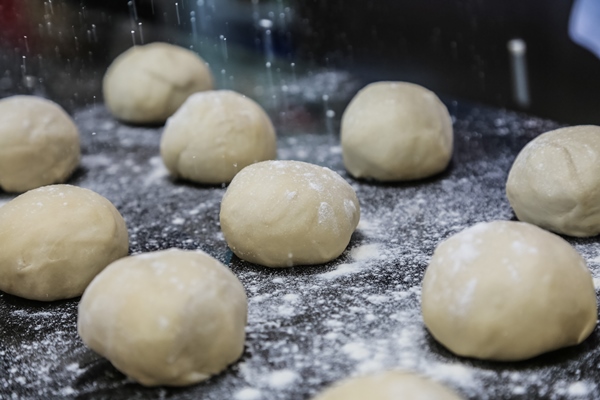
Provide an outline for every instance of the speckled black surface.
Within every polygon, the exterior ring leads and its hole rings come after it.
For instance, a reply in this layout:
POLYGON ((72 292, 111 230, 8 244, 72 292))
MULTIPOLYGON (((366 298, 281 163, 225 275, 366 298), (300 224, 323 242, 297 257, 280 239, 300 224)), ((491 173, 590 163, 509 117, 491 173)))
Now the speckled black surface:
MULTIPOLYGON (((537 134, 558 127, 556 123, 500 110, 488 109, 450 101, 448 107, 455 120, 455 155, 447 172, 423 181, 399 184, 379 184, 353 180, 344 170, 337 136, 318 132, 287 133, 284 125, 279 124, 279 158, 309 161, 332 168, 349 181, 357 192, 362 207, 362 221, 349 246, 351 250, 372 244, 370 257, 353 256, 348 249, 340 258, 325 265, 274 270, 244 263, 231 254, 223 239, 218 225, 219 204, 225 189, 171 181, 165 173, 157 153, 161 128, 131 127, 115 122, 101 105, 76 111, 75 119, 82 133, 82 164, 69 183, 93 189, 111 200, 124 216, 129 229, 132 253, 171 248, 202 249, 225 263, 239 276, 250 297, 246 350, 241 360, 223 373, 203 383, 187 388, 145 388, 125 378, 111 364, 84 347, 76 333, 77 299, 48 303, 35 302, 0 293, 0 399, 20 398, 143 399, 167 398, 188 399, 307 399, 332 382, 352 374, 397 367, 418 371, 450 386, 465 397, 475 399, 600 398, 600 388, 595 384, 600 366, 599 334, 597 329, 582 345, 555 352, 522 363, 494 363, 456 358, 426 334, 419 313, 420 282, 429 258, 439 241, 479 221, 515 218, 504 195, 504 183, 511 164, 518 151, 537 134), (331 274, 344 263, 355 267, 347 273, 331 274)), ((570 240, 588 261, 595 277, 600 264, 594 259, 600 252, 597 238, 570 240)), ((0 203, 14 196, 0 193, 0 203)))

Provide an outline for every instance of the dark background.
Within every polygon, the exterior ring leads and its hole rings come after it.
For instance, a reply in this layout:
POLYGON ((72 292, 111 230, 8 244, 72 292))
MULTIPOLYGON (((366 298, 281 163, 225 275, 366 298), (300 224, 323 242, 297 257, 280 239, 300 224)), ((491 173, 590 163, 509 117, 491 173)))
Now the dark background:
MULTIPOLYGON (((230 58, 226 61, 242 71, 265 64, 264 28, 259 25, 260 20, 271 19, 273 51, 283 74, 293 61, 300 74, 324 70, 347 71, 363 84, 379 80, 405 80, 421 84, 444 96, 500 107, 519 109, 513 99, 507 45, 509 39, 520 38, 526 41, 531 103, 526 112, 571 124, 600 124, 600 60, 591 53, 573 42, 568 35, 568 23, 573 0, 506 0, 502 1, 468 0, 410 0, 378 1, 202 0, 184 0, 179 2, 163 0, 135 0, 135 12, 127 1, 79 0, 0 0, 0 97, 18 93, 34 93, 53 98, 68 108, 101 101, 100 80, 111 59, 132 44, 131 29, 135 31, 136 41, 140 42, 138 23, 143 22, 144 42, 162 40, 194 48, 212 65, 216 76, 224 66, 219 47, 221 34, 226 37, 230 58), (196 20, 195 25, 189 16, 193 10, 196 20)), ((239 84, 235 89, 253 96, 251 84, 239 84)))

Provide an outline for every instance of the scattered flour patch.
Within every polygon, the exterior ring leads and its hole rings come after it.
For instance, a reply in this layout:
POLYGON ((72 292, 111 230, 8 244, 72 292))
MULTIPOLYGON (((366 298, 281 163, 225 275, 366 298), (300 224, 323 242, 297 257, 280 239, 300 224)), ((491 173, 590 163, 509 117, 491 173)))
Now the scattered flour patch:
POLYGON ((371 243, 367 244, 353 248, 350 252, 350 256, 357 261, 364 261, 372 259, 375 259, 379 257, 382 250, 381 244, 377 243, 371 243))
POLYGON ((298 374, 292 370, 286 369, 284 370, 276 371, 270 374, 268 378, 268 385, 275 388, 282 388, 286 387, 290 385, 298 379, 298 374))
POLYGON ((349 263, 345 263, 337 266, 337 268, 331 271, 318 275, 318 277, 325 279, 333 279, 360 271, 362 269, 358 263, 347 264, 349 263))
POLYGON ((101 168, 108 167, 113 165, 113 161, 107 156, 103 154, 92 154, 90 155, 83 155, 81 159, 81 165, 88 168, 101 168))
POLYGON ((522 395, 526 393, 526 391, 525 387, 521 386, 514 386, 512 389, 512 393, 516 395, 522 395))
POLYGON ((357 342, 348 343, 342 347, 342 352, 346 354, 350 358, 354 360, 364 360, 370 356, 370 352, 363 343, 357 342))
POLYGON ((456 363, 449 364, 441 363, 435 363, 427 366, 426 374, 437 380, 446 381, 459 382, 465 386, 476 386, 477 382, 474 376, 474 370, 464 365, 456 363))
POLYGON ((280 316, 291 316, 295 314, 295 308, 289 305, 282 305, 278 307, 277 311, 280 316))
POLYGON ((284 294, 283 298, 285 301, 293 303, 298 302, 300 299, 300 295, 294 293, 290 293, 285 295, 284 294))
POLYGON ((246 387, 236 392, 234 396, 235 400, 258 400, 262 398, 262 394, 260 390, 254 388, 246 387))
POLYGON ((384 367, 380 362, 372 360, 368 360, 366 361, 361 363, 357 366, 356 370, 357 374, 362 375, 370 374, 378 372, 384 369, 384 367))
POLYGON ((65 387, 61 389, 60 390, 60 394, 64 396, 70 396, 76 393, 78 393, 71 387, 65 387))
POLYGON ((65 367, 66 370, 71 372, 80 373, 84 371, 84 369, 82 369, 79 367, 79 363, 71 363, 65 367))
POLYGON ((155 156, 150 159, 149 162, 151 168, 144 180, 144 186, 148 186, 159 183, 170 174, 164 165, 160 156, 155 156))
POLYGON ((593 383, 585 381, 578 381, 573 383, 568 386, 567 391, 568 395, 577 397, 581 396, 585 396, 592 392, 595 386, 593 383))
POLYGON ((373 304, 379 305, 380 304, 384 304, 389 301, 389 300, 388 296, 382 295, 369 295, 371 296, 367 296, 366 299, 367 301, 373 304))

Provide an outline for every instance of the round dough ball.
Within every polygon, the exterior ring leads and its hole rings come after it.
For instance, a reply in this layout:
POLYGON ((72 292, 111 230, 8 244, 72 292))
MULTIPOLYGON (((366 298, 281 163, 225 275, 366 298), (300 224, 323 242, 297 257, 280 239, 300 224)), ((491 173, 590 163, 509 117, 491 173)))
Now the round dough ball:
POLYGON ((327 168, 298 161, 267 161, 247 166, 235 176, 223 198, 220 214, 221 229, 230 248, 239 258, 268 267, 320 264, 337 258, 347 246, 360 218, 359 202, 353 189, 341 176, 327 168))
POLYGON ((111 262, 128 254, 128 234, 124 220, 115 207, 105 198, 90 190, 67 185, 50 185, 30 191, 17 197, 0 208, 0 290, 28 299, 50 301, 70 298, 81 295, 92 279, 111 262))
POLYGON ((434 93, 418 85, 404 82, 377 82, 364 87, 353 99, 343 114, 341 126, 341 137, 343 160, 347 170, 356 178, 370 178, 380 181, 391 181, 412 180, 428 177, 444 170, 451 159, 453 146, 453 137, 452 122, 446 107, 434 93))
POLYGON ((78 331, 84 343, 93 350, 105 357, 119 370, 131 378, 146 386, 170 385, 179 386, 194 384, 222 371, 243 354, 247 316, 247 298, 243 287, 234 274, 220 262, 201 251, 187 251, 171 249, 124 258, 113 263, 97 276, 85 291, 79 306, 78 331))
POLYGON ((79 134, 77 128, 72 120, 61 107, 51 101, 33 96, 14 96, 0 100, 0 188, 8 192, 22 192, 50 184, 64 182, 72 173, 79 164, 80 155, 79 134))
POLYGON ((200 183, 213 184, 230 182, 239 171, 249 164, 276 158, 276 135, 270 119, 260 106, 251 99, 232 91, 209 91, 191 95, 179 110, 168 120, 162 137, 160 149, 163 161, 172 175, 200 183))
POLYGON ((103 84, 103 90, 105 102, 111 113, 117 118, 123 121, 142 124, 151 123, 162 123, 176 111, 184 102, 188 96, 196 92, 213 89, 213 80, 210 71, 203 59, 193 52, 184 48, 165 43, 152 43, 144 46, 134 46, 117 57, 109 67, 104 77, 103 84))
POLYGON ((316 400, 398 400, 402 399, 419 400, 461 400, 459 396, 447 388, 433 381, 408 372, 400 371, 390 371, 370 376, 348 379, 335 384, 313 399, 316 400))
POLYGON ((507 182, 506 191, 509 201, 519 219, 558 233, 579 237, 594 236, 600 233, 600 126, 575 126, 547 132, 539 136, 524 147, 516 159, 510 171, 507 182))
POLYGON ((520 222, 496 221, 475 225, 451 237, 438 246, 426 271, 422 288, 422 311, 425 324, 433 336, 451 351, 458 355, 491 360, 510 361, 527 359, 549 351, 581 343, 593 330, 597 321, 596 297, 591 275, 585 262, 575 249, 560 237, 529 224, 520 222))

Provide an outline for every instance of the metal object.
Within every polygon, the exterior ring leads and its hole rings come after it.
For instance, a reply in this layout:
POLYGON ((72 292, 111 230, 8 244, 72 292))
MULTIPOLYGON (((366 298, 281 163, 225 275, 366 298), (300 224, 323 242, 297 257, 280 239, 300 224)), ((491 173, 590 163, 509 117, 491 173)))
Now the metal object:
POLYGON ((524 40, 520 39, 513 39, 508 42, 507 46, 510 58, 510 64, 512 83, 512 87, 513 99, 518 106, 524 108, 528 108, 531 102, 529 89, 527 65, 526 55, 527 51, 527 46, 524 40))

